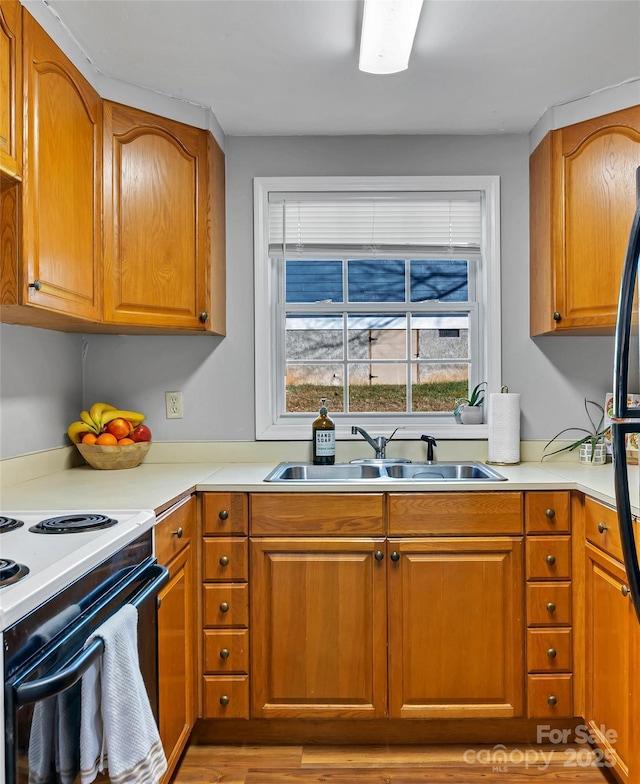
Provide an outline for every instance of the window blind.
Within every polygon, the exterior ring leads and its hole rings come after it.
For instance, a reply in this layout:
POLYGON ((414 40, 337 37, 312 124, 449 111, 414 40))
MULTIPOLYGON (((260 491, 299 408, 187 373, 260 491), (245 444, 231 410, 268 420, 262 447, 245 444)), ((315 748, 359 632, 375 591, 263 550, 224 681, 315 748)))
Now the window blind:
POLYGON ((269 197, 269 251, 271 256, 281 256, 285 244, 288 252, 325 253, 330 251, 376 253, 457 253, 479 252, 481 244, 481 206, 480 193, 446 194, 415 194, 378 198, 355 197, 347 194, 307 194, 303 196, 271 193, 269 197))

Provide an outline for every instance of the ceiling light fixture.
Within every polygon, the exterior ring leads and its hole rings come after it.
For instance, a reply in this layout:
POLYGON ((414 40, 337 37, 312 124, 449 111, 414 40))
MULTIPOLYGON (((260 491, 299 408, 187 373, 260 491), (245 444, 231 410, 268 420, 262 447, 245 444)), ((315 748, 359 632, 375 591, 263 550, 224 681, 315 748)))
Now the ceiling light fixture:
POLYGON ((359 70, 375 74, 387 74, 396 73, 407 69, 410 55, 421 11, 423 0, 365 0, 361 38, 359 70))

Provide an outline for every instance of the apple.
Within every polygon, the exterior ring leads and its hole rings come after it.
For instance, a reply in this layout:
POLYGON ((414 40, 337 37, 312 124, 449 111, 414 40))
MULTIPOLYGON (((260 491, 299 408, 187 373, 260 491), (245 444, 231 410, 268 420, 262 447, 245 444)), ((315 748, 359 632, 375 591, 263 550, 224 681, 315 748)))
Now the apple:
POLYGON ((152 436, 150 429, 146 425, 140 424, 130 433, 129 437, 135 442, 146 442, 151 441, 152 436))
POLYGON ((115 418, 108 423, 106 427, 106 431, 114 436, 119 440, 128 437, 132 430, 131 422, 123 418, 115 418))

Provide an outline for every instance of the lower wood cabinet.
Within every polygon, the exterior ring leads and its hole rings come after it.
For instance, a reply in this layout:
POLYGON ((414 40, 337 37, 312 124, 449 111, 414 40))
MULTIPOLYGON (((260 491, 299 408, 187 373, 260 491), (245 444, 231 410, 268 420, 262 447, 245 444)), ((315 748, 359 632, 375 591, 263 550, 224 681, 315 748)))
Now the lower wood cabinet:
POLYGON ((157 560, 169 568, 170 580, 158 596, 158 640, 159 726, 161 739, 168 762, 168 769, 163 781, 168 781, 185 747, 195 720, 196 711, 195 702, 195 650, 194 639, 195 617, 194 586, 194 555, 196 528, 196 497, 192 496, 180 502, 170 510, 166 517, 160 518, 155 531, 157 560))
POLYGON ((637 758, 637 731, 634 727, 637 713, 637 660, 640 649, 640 637, 637 620, 627 588, 625 571, 622 563, 587 542, 586 549, 586 719, 589 730, 614 766, 614 770, 619 780, 633 782, 638 780, 638 765, 631 762, 637 758))
POLYGON ((386 623, 386 569, 383 538, 305 538, 281 538, 252 539, 251 544, 252 717, 257 718, 365 718, 384 717, 386 713, 386 623))
POLYGON ((392 718, 493 718, 522 716, 523 710, 524 645, 523 640, 523 545, 521 537, 451 537, 447 538, 389 540, 389 713, 392 718))

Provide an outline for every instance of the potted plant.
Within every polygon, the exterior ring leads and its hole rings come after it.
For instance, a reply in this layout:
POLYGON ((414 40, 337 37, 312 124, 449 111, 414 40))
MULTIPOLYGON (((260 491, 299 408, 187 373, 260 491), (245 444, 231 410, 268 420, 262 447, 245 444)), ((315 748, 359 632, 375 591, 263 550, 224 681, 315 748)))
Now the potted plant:
POLYGON ((482 405, 484 401, 484 388, 487 382, 479 382, 473 389, 469 398, 456 398, 455 405, 453 412, 456 421, 462 424, 482 424, 483 420, 483 412, 482 405))
POLYGON ((590 429, 575 427, 565 428, 554 436, 544 447, 542 459, 566 451, 573 451, 579 448, 580 462, 585 463, 602 464, 606 463, 606 449, 605 438, 610 430, 609 426, 604 427, 605 415, 603 407, 593 401, 585 399, 584 404, 588 419, 591 426, 590 429), (585 433, 583 437, 569 444, 550 452, 546 451, 561 435, 573 431, 585 433), (593 406, 601 414, 597 425, 588 406, 593 406))

